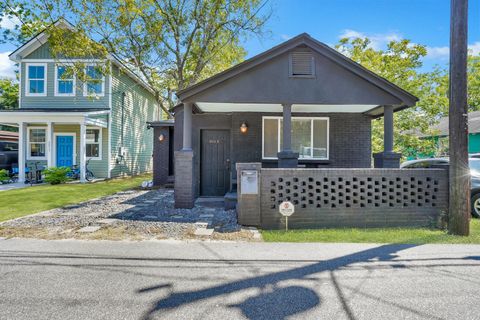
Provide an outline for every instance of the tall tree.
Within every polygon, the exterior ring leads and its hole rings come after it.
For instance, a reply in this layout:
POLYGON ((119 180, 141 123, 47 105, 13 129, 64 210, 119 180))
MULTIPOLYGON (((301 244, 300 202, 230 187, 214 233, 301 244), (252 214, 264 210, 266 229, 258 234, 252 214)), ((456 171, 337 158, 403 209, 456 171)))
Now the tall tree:
POLYGON ((243 60, 246 54, 241 44, 244 39, 249 36, 262 34, 264 24, 269 16, 269 10, 265 6, 267 0, 121 0, 117 1, 103 0, 45 0, 37 2, 22 0, 8 0, 10 8, 28 8, 28 12, 33 12, 37 16, 30 16, 33 20, 47 15, 52 22, 60 17, 68 17, 76 26, 76 30, 50 30, 51 35, 49 41, 51 50, 57 57, 83 55, 106 56, 107 52, 113 54, 129 67, 137 72, 155 91, 157 100, 164 110, 170 110, 177 102, 174 93, 243 60), (93 45, 88 36, 100 43, 107 50, 103 51, 97 46, 93 45))
MULTIPOLYGON (((438 68, 430 72, 423 72, 419 71, 422 65, 422 59, 427 53, 425 46, 412 43, 408 40, 394 41, 390 42, 385 50, 373 49, 368 38, 347 38, 340 40, 337 49, 365 67, 417 96, 420 100, 415 107, 398 112, 394 114, 395 151, 401 153, 405 156, 413 155, 417 153, 430 154, 436 151, 433 140, 419 138, 419 134, 432 134, 430 127, 435 124, 441 114, 447 109, 448 103, 445 85, 443 85, 445 73, 442 69, 438 68)), ((383 119, 379 119, 372 124, 372 145, 374 153, 382 151, 383 145, 383 119)))
POLYGON ((8 79, 0 79, 0 109, 14 109, 18 108, 18 84, 13 81, 14 80, 8 79))

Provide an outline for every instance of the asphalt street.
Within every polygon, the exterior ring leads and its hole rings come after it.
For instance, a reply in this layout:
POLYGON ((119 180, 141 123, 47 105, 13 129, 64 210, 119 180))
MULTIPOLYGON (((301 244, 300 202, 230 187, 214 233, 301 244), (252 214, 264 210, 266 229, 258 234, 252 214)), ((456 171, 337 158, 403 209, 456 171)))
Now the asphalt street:
POLYGON ((480 245, 295 244, 192 242, 155 241, 133 242, 83 241, 73 240, 50 241, 38 240, 0 239, 0 319, 434 319, 480 319, 480 245))

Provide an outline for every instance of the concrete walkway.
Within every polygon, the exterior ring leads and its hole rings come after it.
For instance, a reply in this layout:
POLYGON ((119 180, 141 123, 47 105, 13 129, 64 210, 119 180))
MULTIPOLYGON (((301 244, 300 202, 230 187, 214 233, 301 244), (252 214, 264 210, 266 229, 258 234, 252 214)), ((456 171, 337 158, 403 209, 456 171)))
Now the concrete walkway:
POLYGON ((16 183, 0 184, 0 192, 3 191, 11 190, 15 189, 26 188, 24 187, 29 187, 32 185, 19 182, 14 182, 16 183))
POLYGON ((0 241, 0 318, 11 319, 441 319, 478 319, 480 312, 480 245, 418 245, 237 243, 152 241, 134 242, 82 241, 68 240, 56 241, 11 239, 0 241))

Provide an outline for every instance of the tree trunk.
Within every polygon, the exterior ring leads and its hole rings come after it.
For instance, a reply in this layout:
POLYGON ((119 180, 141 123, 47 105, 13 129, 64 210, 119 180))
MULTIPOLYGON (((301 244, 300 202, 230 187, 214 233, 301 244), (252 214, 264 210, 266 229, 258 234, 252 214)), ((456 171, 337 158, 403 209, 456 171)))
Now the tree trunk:
POLYGON ((468 162, 468 119, 467 96, 467 20, 468 0, 451 0, 451 22, 450 45, 450 72, 449 121, 449 133, 450 137, 449 142, 450 162, 449 175, 450 179, 449 198, 449 215, 448 230, 451 234, 469 236, 470 204, 470 172, 468 162))

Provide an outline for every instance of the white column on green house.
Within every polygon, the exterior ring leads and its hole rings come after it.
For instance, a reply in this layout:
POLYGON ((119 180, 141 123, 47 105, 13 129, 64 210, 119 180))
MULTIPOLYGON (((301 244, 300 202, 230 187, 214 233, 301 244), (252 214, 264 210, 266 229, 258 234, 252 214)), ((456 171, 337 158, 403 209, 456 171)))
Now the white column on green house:
POLYGON ((80 123, 80 146, 79 150, 80 166, 80 182, 84 183, 86 180, 86 131, 86 127, 85 123, 80 123))
POLYGON ((18 154, 18 181, 20 182, 24 182, 25 180, 25 170, 26 148, 26 123, 20 121, 19 126, 19 133, 18 154))
POLYGON ((53 123, 48 121, 47 126, 47 131, 48 135, 47 140, 47 167, 53 167, 55 166, 54 159, 54 153, 53 146, 54 136, 53 123))

